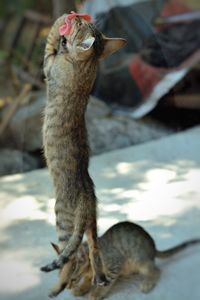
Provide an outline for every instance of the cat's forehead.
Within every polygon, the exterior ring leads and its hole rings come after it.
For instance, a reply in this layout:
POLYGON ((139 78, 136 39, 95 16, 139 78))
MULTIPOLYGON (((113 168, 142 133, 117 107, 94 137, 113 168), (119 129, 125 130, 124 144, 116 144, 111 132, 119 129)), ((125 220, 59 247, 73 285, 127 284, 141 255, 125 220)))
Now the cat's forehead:
POLYGON ((99 33, 98 29, 97 29, 93 23, 88 22, 83 19, 79 17, 76 17, 74 20, 74 24, 72 24, 76 27, 77 27, 78 30, 82 30, 79 28, 81 28, 80 26, 81 24, 84 25, 83 28, 88 30, 90 33, 95 35, 98 32, 99 33))

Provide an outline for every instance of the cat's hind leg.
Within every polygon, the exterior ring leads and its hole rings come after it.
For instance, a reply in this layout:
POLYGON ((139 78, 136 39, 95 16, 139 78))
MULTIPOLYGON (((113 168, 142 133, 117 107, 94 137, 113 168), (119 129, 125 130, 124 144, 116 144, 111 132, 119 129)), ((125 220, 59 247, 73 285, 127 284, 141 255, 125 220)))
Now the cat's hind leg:
POLYGON ((155 286, 160 277, 160 271, 153 261, 148 261, 143 263, 142 263, 139 268, 139 275, 141 275, 141 279, 139 283, 139 288, 141 292, 146 293, 150 292, 155 286))
POLYGON ((88 238, 89 253, 90 261, 93 273, 93 284, 103 286, 108 285, 109 283, 108 279, 106 277, 104 272, 102 259, 100 255, 100 251, 99 248, 97 235, 96 220, 94 220, 91 224, 91 226, 86 230, 87 240, 88 238))
POLYGON ((66 282, 63 282, 63 283, 59 281, 51 290, 49 290, 48 296, 51 298, 55 297, 59 294, 64 290, 66 286, 66 282))
POLYGON ((65 264, 59 273, 59 280, 55 286, 49 291, 49 297, 55 297, 63 291, 66 287, 71 276, 73 269, 74 265, 74 261, 72 260, 71 260, 66 264, 65 264))

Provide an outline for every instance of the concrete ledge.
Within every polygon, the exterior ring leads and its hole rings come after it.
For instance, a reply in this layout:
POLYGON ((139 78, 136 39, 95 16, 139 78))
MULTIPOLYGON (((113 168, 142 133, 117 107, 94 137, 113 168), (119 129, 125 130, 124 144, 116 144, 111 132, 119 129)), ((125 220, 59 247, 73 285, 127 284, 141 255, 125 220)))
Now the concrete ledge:
MULTIPOLYGON (((107 228, 116 222, 128 219, 137 222, 146 228, 153 236, 159 249, 164 249, 172 246, 184 240, 200 236, 200 126, 182 133, 169 136, 160 140, 94 157, 91 162, 91 173, 96 185, 97 195, 99 199, 99 217, 98 221, 100 233, 104 232, 107 228)), ((1 272, 0 289, 1 298, 5 300, 23 300, 48 299, 47 294, 48 289, 56 282, 57 273, 43 274, 39 271, 39 267, 53 258, 54 254, 49 245, 49 241, 56 241, 56 234, 54 224, 54 214, 53 210, 54 204, 52 185, 47 170, 41 170, 28 173, 4 177, 0 179, 0 204, 1 218, 0 227, 1 231, 0 238, 0 268, 1 272)), ((144 300, 200 300, 200 263, 199 246, 195 246, 171 258, 157 262, 163 272, 160 281, 154 290, 149 294, 145 295, 140 293, 134 285, 132 278, 125 282, 120 282, 116 287, 115 291, 108 299, 144 300)), ((69 292, 65 291, 57 299, 75 299, 69 292)))

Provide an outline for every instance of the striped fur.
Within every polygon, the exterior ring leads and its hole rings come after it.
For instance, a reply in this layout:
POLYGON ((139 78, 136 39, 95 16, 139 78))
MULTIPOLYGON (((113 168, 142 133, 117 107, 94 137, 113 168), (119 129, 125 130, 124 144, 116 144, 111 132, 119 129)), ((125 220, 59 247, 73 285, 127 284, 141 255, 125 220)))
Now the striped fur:
POLYGON ((109 42, 103 36, 93 25, 86 22, 79 18, 74 19, 72 33, 67 39, 59 36, 58 29, 60 25, 64 23, 65 15, 62 15, 55 23, 51 29, 47 39, 44 61, 44 72, 46 77, 47 87, 47 100, 44 117, 43 134, 44 151, 48 167, 53 180, 55 191, 56 201, 55 205, 56 223, 59 245, 61 252, 58 258, 51 263, 41 268, 42 271, 49 272, 62 267, 76 251, 82 240, 84 233, 87 235, 91 263, 93 271, 94 279, 98 284, 105 284, 107 281, 103 271, 97 239, 96 208, 96 199, 94 185, 88 171, 89 161, 89 148, 87 140, 87 132, 85 122, 85 111, 87 106, 89 95, 95 79, 98 60, 101 56, 105 56, 105 52, 111 53, 124 46, 124 40, 109 42), (88 50, 81 46, 83 41, 87 40, 91 36, 95 37, 94 45, 88 46, 88 50))
MULTIPOLYGON (((51 297, 59 294, 65 287, 72 290, 72 293, 76 296, 82 296, 89 292, 89 300, 99 300, 104 298, 111 289, 116 280, 121 276, 125 277, 134 274, 138 274, 144 279, 138 283, 142 292, 149 292, 156 284, 159 278, 160 272, 155 263, 155 258, 166 258, 172 256, 188 247, 196 244, 200 244, 200 239, 189 240, 167 250, 162 251, 158 251, 152 238, 142 227, 130 222, 122 222, 116 224, 110 228, 99 238, 99 242, 105 267, 107 277, 110 282, 109 286, 101 287, 92 287, 92 271, 88 255, 88 248, 86 243, 81 244, 76 254, 61 270, 59 276, 59 282, 52 289, 49 294, 51 297)), ((54 247, 59 254, 59 249, 55 244, 54 247)))

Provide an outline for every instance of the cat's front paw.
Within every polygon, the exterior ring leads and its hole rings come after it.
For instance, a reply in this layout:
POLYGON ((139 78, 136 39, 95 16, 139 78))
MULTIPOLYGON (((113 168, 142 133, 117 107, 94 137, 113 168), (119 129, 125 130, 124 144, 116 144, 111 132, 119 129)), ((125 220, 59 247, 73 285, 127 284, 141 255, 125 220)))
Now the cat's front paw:
POLYGON ((143 293, 147 293, 151 292, 154 288, 156 284, 155 282, 147 281, 144 282, 139 285, 140 292, 141 291, 143 293))

